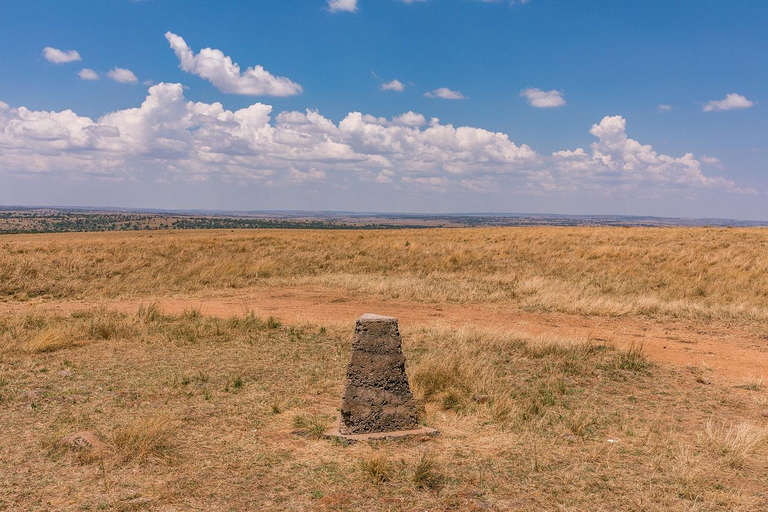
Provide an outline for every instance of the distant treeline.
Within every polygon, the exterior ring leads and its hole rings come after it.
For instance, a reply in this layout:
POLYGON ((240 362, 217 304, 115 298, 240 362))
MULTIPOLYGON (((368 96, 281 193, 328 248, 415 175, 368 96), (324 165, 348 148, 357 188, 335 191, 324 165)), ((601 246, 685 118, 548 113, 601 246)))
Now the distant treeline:
POLYGON ((155 215, 112 213, 24 212, 0 212, 0 234, 56 233, 63 232, 147 231, 176 229, 180 230, 199 229, 396 229, 425 227, 416 225, 379 223, 360 224, 310 219, 305 220, 293 219, 266 219, 227 217, 178 217, 155 215))
POLYGON ((348 223, 330 221, 314 220, 255 219, 231 218, 185 218, 174 221, 171 226, 172 229, 241 229, 268 228, 297 229, 396 229, 425 227, 412 225, 378 224, 355 225, 348 223))
POLYGON ((597 226, 630 227, 755 227, 766 226, 766 222, 738 221, 715 219, 687 219, 617 216, 521 215, 466 214, 458 215, 376 214, 361 214, 338 212, 317 213, 309 212, 262 212, 254 215, 198 214, 191 212, 112 211, 79 209, 4 207, 0 212, 0 234, 79 232, 221 229, 322 229, 330 230, 355 229, 362 230, 449 227, 597 226))

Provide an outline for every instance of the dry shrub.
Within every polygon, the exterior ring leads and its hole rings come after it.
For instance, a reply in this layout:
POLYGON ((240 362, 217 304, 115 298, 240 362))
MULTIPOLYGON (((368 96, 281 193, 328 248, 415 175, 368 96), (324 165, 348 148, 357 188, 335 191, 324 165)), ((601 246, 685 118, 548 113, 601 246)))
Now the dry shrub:
POLYGON ((703 434, 705 444, 724 460, 728 466, 735 468, 742 468, 749 458, 768 437, 768 432, 765 427, 759 426, 749 421, 743 421, 737 424, 717 425, 711 419, 707 424, 703 434))
POLYGON ((151 459, 170 459, 173 453, 174 445, 174 436, 177 426, 177 422, 173 416, 168 414, 160 414, 131 420, 127 425, 115 429, 112 434, 112 442, 122 454, 125 460, 132 460, 145 461, 151 459))

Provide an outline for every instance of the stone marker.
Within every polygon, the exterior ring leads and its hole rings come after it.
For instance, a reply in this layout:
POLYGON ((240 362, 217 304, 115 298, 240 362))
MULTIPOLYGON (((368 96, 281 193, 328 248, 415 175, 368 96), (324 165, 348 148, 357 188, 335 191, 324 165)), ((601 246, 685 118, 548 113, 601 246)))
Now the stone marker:
POLYGON ((411 435, 437 435, 436 430, 420 426, 418 422, 418 409, 410 389, 405 369, 405 357, 402 351, 401 339, 396 318, 365 313, 356 323, 346 384, 342 400, 340 421, 337 429, 330 431, 328 435, 353 440, 380 438, 393 438, 411 435))

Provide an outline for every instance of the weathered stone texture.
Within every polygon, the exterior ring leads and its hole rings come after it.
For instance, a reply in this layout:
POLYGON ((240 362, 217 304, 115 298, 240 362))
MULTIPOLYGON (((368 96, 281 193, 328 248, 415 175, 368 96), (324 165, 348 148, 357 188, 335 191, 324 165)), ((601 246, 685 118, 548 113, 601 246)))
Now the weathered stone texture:
POLYGON ((396 318, 366 314, 357 320, 354 336, 350 361, 347 373, 347 382, 342 400, 341 417, 339 432, 343 434, 363 434, 409 430, 419 428, 417 408, 410 389, 405 369, 405 357, 402 352, 401 339, 396 318))

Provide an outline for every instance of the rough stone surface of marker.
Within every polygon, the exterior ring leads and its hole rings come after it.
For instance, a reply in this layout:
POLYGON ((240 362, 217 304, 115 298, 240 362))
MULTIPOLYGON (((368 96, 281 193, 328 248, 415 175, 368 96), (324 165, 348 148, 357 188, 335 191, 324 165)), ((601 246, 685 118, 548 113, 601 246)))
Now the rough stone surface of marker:
POLYGON ((405 357, 402 351, 401 339, 396 318, 369 314, 365 314, 357 320, 354 335, 350 361, 347 373, 347 380, 342 402, 339 430, 340 434, 365 434, 385 432, 406 431, 419 428, 417 407, 410 389, 405 369, 405 357))

